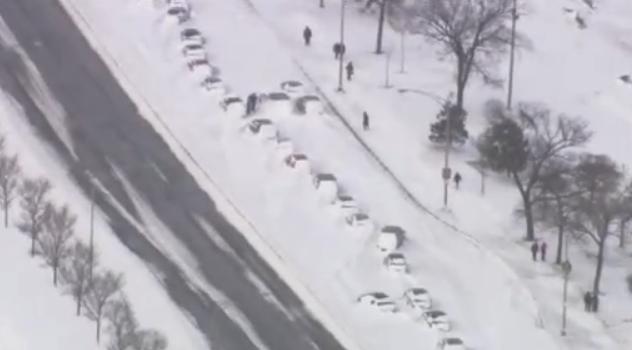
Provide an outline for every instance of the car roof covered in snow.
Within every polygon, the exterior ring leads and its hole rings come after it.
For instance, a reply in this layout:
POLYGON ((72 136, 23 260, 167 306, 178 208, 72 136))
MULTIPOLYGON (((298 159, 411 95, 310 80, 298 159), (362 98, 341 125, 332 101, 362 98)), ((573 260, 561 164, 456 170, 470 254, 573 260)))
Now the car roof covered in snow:
POLYGON ((404 234, 405 232, 401 227, 394 225, 387 225, 382 228, 382 232, 392 233, 399 234, 404 234))
POLYGON ((444 316, 446 315, 445 312, 438 310, 433 310, 425 313, 426 315, 434 318, 437 317, 444 316))
POLYGON ((388 295, 386 293, 380 292, 373 292, 368 294, 378 299, 384 299, 388 298, 388 295))
POLYGON ((427 294, 427 290, 423 288, 415 287, 417 288, 412 288, 409 290, 412 294, 417 295, 423 294, 427 294))
POLYGON ((369 219, 369 216, 367 214, 363 213, 356 213, 351 216, 358 220, 365 220, 369 219))
POLYGON ((282 92, 273 92, 267 94, 267 97, 272 100, 288 100, 291 98, 286 93, 282 92))
POLYGON ((463 343, 463 341, 459 338, 446 338, 445 341, 447 344, 452 345, 462 345, 463 343))
POLYGON ((316 175, 316 179, 320 181, 336 181, 336 177, 332 174, 328 173, 320 173, 316 175))

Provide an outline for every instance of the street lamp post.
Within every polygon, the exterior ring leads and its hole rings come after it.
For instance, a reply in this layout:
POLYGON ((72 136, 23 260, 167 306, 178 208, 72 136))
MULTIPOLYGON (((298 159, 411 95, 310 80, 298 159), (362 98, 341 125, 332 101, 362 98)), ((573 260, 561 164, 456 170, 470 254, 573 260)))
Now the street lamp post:
POLYGON ((561 335, 566 337, 567 315, 567 302, 568 282, 569 278, 572 268, 572 266, 568 258, 568 239, 566 236, 565 245, 565 260, 562 265, 562 269, 564 278, 563 283, 563 297, 562 320, 562 324, 561 335))
POLYGON ((507 105, 507 109, 510 109, 512 104, 514 69, 515 49, 516 23, 518 19, 517 8, 517 0, 513 0, 512 19, 511 35, 510 52, 509 73, 508 86, 507 105))
POLYGON ((340 50, 339 60, 338 85, 337 92, 344 92, 343 85, 343 64, 344 56, 346 49, 344 45, 344 26, 345 10, 346 0, 341 0, 340 19, 340 50))

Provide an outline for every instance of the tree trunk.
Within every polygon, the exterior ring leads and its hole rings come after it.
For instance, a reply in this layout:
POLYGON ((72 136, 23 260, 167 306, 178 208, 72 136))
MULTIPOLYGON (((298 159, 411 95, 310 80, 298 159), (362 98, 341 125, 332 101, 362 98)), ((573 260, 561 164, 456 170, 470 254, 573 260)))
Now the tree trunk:
POLYGON ((383 30, 385 18, 386 2, 389 0, 381 0, 380 5, 379 19, 378 26, 377 38, 376 47, 376 54, 381 54, 382 52, 382 46, 383 30))
POLYGON ((7 201, 5 201, 4 206, 4 222, 5 228, 8 228, 8 220, 9 220, 8 216, 9 206, 7 201))
MULTIPOLYGON (((596 270, 593 285, 593 295, 598 298, 600 290, 600 284, 602 273, 603 264, 605 255, 605 236, 601 236, 600 241, 598 247, 598 252, 596 270)), ((593 311, 598 311, 597 309, 593 311)))
POLYGON ((564 241, 564 228, 562 225, 558 225, 558 234, 557 245, 556 258, 555 263, 559 265, 561 264, 562 260, 562 253, 564 241))
POLYGON ((35 245, 37 237, 37 233, 35 232, 31 232, 31 246, 30 255, 33 257, 35 254, 35 245))
POLYGON ((620 224, 619 248, 625 248, 625 230, 627 225, 627 221, 622 221, 620 224))
POLYGON ((324 0, 320 0, 320 5, 319 3, 320 8, 324 8, 325 7, 324 2, 324 0))
POLYGON ((56 264, 54 265, 53 266, 53 280, 54 286, 57 286, 57 277, 58 269, 56 264))
POLYGON ((101 322, 101 318, 99 315, 96 319, 96 340, 98 344, 100 342, 100 338, 101 322))
POLYGON ((79 316, 80 316, 81 312, 81 308, 82 296, 80 295, 77 296, 76 311, 76 315, 79 316))
POLYGON ((526 235, 525 239, 528 241, 532 241, 535 239, 534 230, 534 223, 532 209, 532 205, 529 194, 525 192, 525 193, 520 192, 523 200, 524 213, 526 222, 526 235))

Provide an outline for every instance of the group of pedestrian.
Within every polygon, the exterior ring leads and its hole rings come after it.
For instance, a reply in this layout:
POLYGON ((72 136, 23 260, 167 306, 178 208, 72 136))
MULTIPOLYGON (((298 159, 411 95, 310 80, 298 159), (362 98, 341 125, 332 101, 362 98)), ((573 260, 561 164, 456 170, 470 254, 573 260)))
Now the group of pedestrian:
POLYGON ((547 245, 547 243, 543 241, 542 243, 538 244, 537 240, 536 242, 535 242, 531 245, 531 249, 532 257, 533 261, 537 261, 537 256, 539 252, 540 254, 541 261, 546 261, 547 245))
POLYGON ((588 312, 597 312, 598 310, 599 300, 598 295, 592 293, 588 291, 584 293, 584 298, 583 296, 584 301, 585 311, 588 312))

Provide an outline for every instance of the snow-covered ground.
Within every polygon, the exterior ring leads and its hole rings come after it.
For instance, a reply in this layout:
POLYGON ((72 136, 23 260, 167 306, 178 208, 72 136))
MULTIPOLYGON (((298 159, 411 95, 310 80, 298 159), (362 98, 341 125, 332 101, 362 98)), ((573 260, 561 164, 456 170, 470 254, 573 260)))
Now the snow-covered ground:
MULTIPOLYGON (((13 228, 6 230, 2 228, 0 236, 0 272, 3 282, 0 292, 0 350, 58 349, 78 350, 106 348, 107 334, 104 327, 101 348, 95 342, 95 324, 86 318, 75 316, 74 300, 69 296, 62 294, 62 290, 53 286, 51 269, 46 267, 39 257, 29 258, 30 238, 13 228)), ((101 267, 124 274, 124 292, 129 299, 141 327, 157 329, 167 337, 171 349, 208 349, 208 345, 189 319, 169 298, 157 275, 122 244, 111 230, 106 217, 97 211, 95 217, 95 240, 101 267)), ((7 152, 18 154, 24 175, 31 177, 45 176, 52 184, 51 199, 58 204, 68 204, 72 212, 78 216, 75 228, 75 238, 88 243, 89 237, 89 200, 75 183, 71 181, 66 167, 56 155, 34 132, 19 106, 7 95, 0 93, 0 135, 5 136, 7 152)), ((12 212, 12 217, 17 218, 19 212, 16 200, 12 212)))
MULTIPOLYGON (((478 244, 436 222, 409 202, 333 114, 294 116, 273 107, 259 113, 275 121, 284 135, 290 137, 297 150, 308 154, 313 170, 334 173, 345 192, 352 194, 377 225, 396 224, 406 228, 411 239, 403 249, 411 263, 411 275, 404 278, 385 273, 373 246, 375 236, 349 232, 331 207, 320 203, 306 175, 287 170, 271 148, 238 131, 235 118, 218 109, 216 99, 203 93, 189 74, 177 47, 178 26, 166 17, 163 2, 135 1, 63 0, 81 17, 85 31, 139 105, 148 105, 158 113, 145 115, 176 149, 178 139, 266 241, 324 311, 317 314, 336 332, 356 341, 361 350, 383 348, 432 349, 437 336, 407 316, 376 316, 355 306, 353 300, 362 292, 380 290, 398 298, 407 286, 420 285, 428 288, 455 324, 455 333, 476 349, 613 349, 629 347, 629 328, 619 325, 632 306, 622 284, 630 259, 621 253, 609 259, 604 278, 603 321, 581 311, 581 295, 592 275, 592 266, 581 249, 571 252, 575 267, 570 291, 569 334, 565 341, 558 337, 562 281, 554 268, 543 264, 532 265, 520 239, 521 225, 510 216, 518 200, 514 189, 500 177, 489 182, 485 197, 479 196, 478 174, 465 163, 475 157, 470 147, 455 155, 452 166, 466 178, 460 191, 451 193, 451 214, 439 213, 483 243, 478 244), (616 335, 619 347, 609 336, 616 335)), ((313 80, 359 134, 361 112, 367 110, 372 118, 372 131, 360 135, 426 207, 441 208, 440 152, 427 143, 428 126, 439 108, 433 96, 445 97, 452 88, 450 64, 436 60, 433 48, 418 37, 407 37, 406 74, 398 74, 398 34, 386 29, 386 48, 392 50, 391 89, 383 89, 385 58, 370 53, 374 44, 375 18, 360 13, 352 1, 347 10, 347 56, 357 66, 354 81, 345 85, 346 94, 336 94, 337 67, 330 48, 338 36, 338 5, 330 4, 323 10, 313 1, 269 0, 237 1, 193 0, 193 23, 204 32, 211 61, 220 76, 238 94, 278 90, 282 80, 313 80), (300 32, 306 24, 315 32, 310 49, 303 46, 300 32)), ((519 53, 515 99, 544 101, 557 111, 586 116, 596 134, 590 147, 630 165, 630 86, 619 85, 617 77, 631 72, 629 39, 631 6, 626 0, 609 1, 592 14, 581 1, 566 1, 554 6, 544 0, 529 1, 529 14, 520 20, 519 27, 532 41, 533 49, 519 53), (588 28, 582 31, 563 11, 564 6, 577 9, 587 18, 588 28)), ((490 89, 474 79, 466 96, 470 131, 475 136, 484 126, 480 113, 483 102, 490 97, 504 98, 504 91, 490 89)))

